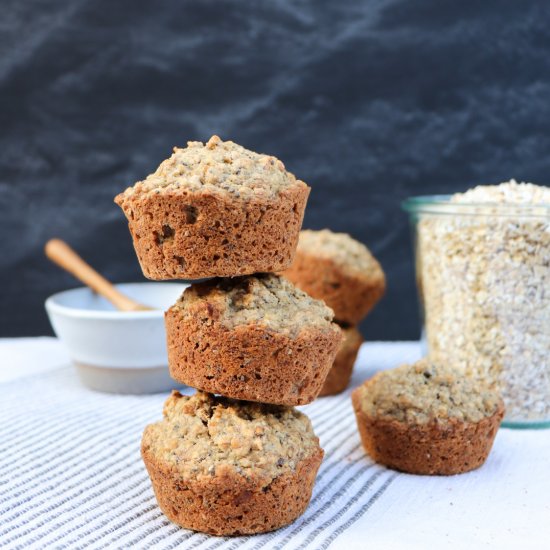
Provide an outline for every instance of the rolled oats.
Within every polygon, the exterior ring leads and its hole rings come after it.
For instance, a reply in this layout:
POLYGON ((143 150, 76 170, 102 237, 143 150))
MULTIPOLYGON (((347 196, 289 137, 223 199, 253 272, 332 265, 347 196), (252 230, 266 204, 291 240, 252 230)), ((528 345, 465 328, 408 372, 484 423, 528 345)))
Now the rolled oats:
POLYGON ((431 359, 453 365, 467 373, 501 389, 506 406, 506 420, 510 422, 533 422, 550 420, 550 188, 511 181, 495 186, 479 186, 463 194, 453 195, 442 211, 418 212, 417 237, 417 268, 420 292, 424 306, 426 338, 431 359))

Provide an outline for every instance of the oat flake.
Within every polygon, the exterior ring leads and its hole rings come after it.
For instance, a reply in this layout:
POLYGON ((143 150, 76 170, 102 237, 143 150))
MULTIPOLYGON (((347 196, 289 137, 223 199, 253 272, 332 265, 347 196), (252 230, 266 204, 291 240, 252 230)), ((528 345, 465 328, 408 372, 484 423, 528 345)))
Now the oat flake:
POLYGON ((418 269, 420 286, 424 301, 426 334, 430 355, 434 361, 446 362, 460 368, 466 373, 498 386, 502 392, 506 407, 506 420, 515 422, 550 420, 550 188, 512 181, 494 186, 479 186, 464 193, 455 195, 450 199, 460 209, 462 204, 476 204, 475 213, 448 215, 422 215, 418 225, 418 269))

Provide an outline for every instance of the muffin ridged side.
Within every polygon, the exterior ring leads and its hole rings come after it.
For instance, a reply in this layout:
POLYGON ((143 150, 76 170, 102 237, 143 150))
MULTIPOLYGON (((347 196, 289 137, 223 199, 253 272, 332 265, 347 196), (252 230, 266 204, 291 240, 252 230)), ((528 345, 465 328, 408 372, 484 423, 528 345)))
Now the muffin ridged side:
POLYGON ((319 396, 325 396, 338 394, 345 390, 349 384, 359 349, 363 341, 362 335, 356 327, 342 327, 343 335, 343 340, 335 358, 334 362, 327 375, 319 396))
POLYGON ((317 231, 305 230, 300 233, 297 250, 292 265, 282 274, 297 286, 313 297, 322 300, 334 310, 335 319, 340 322, 354 325, 360 322, 373 308, 385 293, 386 285, 385 275, 380 265, 365 246, 346 234, 334 233, 328 230, 317 231))
POLYGON ((309 502, 316 474, 322 459, 323 453, 306 417, 294 409, 240 402, 198 393, 190 398, 175 392, 166 403, 171 410, 162 422, 148 426, 143 434, 141 450, 160 507, 167 517, 183 527, 217 535, 235 535, 261 533, 276 529, 291 522, 303 513, 309 502), (212 420, 217 414, 222 421, 217 434, 209 435, 216 430, 212 420), (207 402, 208 415, 197 406, 197 401, 207 402), (194 457, 194 446, 200 446, 202 456, 194 457), (206 470, 201 466, 204 459, 210 464, 206 470), (174 400, 181 411, 174 414, 174 400), (177 437, 169 440, 170 432, 177 437), (295 447, 302 440, 301 448, 295 447))
POLYGON ((287 281, 274 275, 265 275, 236 279, 201 283, 188 288, 179 303, 168 310, 165 315, 170 373, 175 380, 203 390, 228 396, 233 398, 292 406, 309 403, 317 397, 335 357, 342 338, 340 327, 331 322, 332 314, 330 309, 296 289, 287 281), (254 304, 247 309, 250 300, 259 300, 266 292, 268 298, 273 298, 265 288, 266 285, 280 293, 281 300, 290 295, 289 301, 282 304, 275 296, 271 311, 254 304), (241 306, 241 320, 234 324, 228 322, 236 317, 227 308, 241 306), (297 317, 301 314, 304 320, 304 326, 297 317), (275 317, 269 320, 270 311, 275 317))
POLYGON ((114 201, 124 210, 137 255, 145 277, 153 280, 184 279, 230 276, 284 270, 292 263, 310 188, 284 169, 284 165, 273 157, 256 154, 230 142, 223 142, 214 136, 206 145, 191 142, 188 149, 176 149, 174 155, 162 164, 155 173, 117 196, 114 201), (226 148, 232 164, 222 162, 218 155, 212 157, 217 148, 226 148), (238 172, 232 166, 245 161, 249 171, 243 175, 242 181, 237 179, 238 172), (184 152, 196 150, 197 154, 187 159, 184 152), (199 168, 204 165, 204 174, 199 175, 199 168), (215 172, 209 176, 209 169, 215 172))
POLYGON ((471 406, 465 402, 454 403, 452 398, 447 403, 443 397, 440 403, 438 394, 436 400, 415 395, 419 388, 409 385, 406 394, 401 393, 401 388, 390 382, 386 393, 377 404, 366 406, 364 401, 371 398, 377 391, 377 383, 401 370, 407 377, 407 370, 427 368, 426 373, 434 373, 434 367, 424 360, 413 365, 379 373, 352 392, 352 400, 362 444, 373 460, 392 468, 414 474, 435 475, 449 475, 463 473, 480 467, 486 461, 504 414, 504 406, 501 398, 491 390, 485 390, 482 397, 473 381, 459 379, 460 375, 442 369, 450 384, 463 383, 467 388, 466 398, 477 399, 481 405, 471 406), (490 407, 481 410, 485 402, 490 402, 490 407), (475 410, 475 417, 470 414, 471 410, 475 410))

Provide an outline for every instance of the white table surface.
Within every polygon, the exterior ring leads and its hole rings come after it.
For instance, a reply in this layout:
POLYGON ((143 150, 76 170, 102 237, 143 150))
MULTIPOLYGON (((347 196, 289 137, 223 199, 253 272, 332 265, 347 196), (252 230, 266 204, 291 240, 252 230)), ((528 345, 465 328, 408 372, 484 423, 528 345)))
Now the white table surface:
MULTIPOLYGON (((144 425, 160 418, 165 395, 139 396, 115 396, 92 392, 80 386, 63 346, 54 338, 0 339, 0 547, 113 548, 288 548, 487 548, 550 549, 550 430, 499 430, 489 461, 477 471, 450 477, 414 476, 392 472, 374 464, 361 450, 349 401, 349 391, 340 396, 320 399, 302 409, 309 414, 327 454, 315 487, 312 503, 302 518, 273 534, 233 539, 194 534, 171 524, 159 511, 144 468, 139 458, 139 439, 144 425)), ((352 388, 376 371, 418 358, 420 352, 417 342, 364 343, 355 369, 352 388)))

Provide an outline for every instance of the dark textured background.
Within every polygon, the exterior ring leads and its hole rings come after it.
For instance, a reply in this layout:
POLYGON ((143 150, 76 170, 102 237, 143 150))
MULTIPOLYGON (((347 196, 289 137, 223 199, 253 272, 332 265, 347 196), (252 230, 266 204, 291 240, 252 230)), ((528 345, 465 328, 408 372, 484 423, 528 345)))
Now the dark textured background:
POLYGON ((304 226, 348 231, 367 244, 381 261, 388 275, 389 293, 363 326, 367 339, 410 339, 419 336, 408 222, 399 202, 409 195, 462 190, 476 183, 501 181, 513 177, 547 183, 550 166, 550 6, 548 2, 427 0, 420 1, 390 0, 321 2, 281 0, 272 2, 191 0, 148 2, 97 0, 3 0, 0 21, 0 240, 1 336, 50 333, 42 302, 48 294, 78 284, 43 258, 42 245, 51 236, 61 236, 113 281, 142 280, 122 213, 111 201, 115 194, 153 170, 172 148, 191 139, 207 140, 213 132, 253 149, 278 155, 289 168, 313 187, 304 226))

